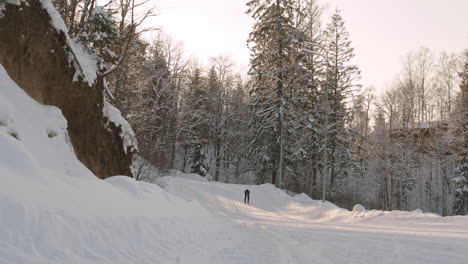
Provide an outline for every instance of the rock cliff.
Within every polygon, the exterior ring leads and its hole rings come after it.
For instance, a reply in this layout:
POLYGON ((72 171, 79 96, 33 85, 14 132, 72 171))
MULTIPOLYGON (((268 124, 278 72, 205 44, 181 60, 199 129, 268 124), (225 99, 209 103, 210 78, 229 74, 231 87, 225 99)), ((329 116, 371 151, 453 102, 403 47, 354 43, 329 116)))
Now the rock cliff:
MULTIPOLYGON (((59 107, 68 121, 68 133, 76 155, 81 162, 100 178, 104 178, 115 175, 131 175, 130 168, 133 154, 136 150, 136 146, 128 143, 128 133, 124 124, 111 120, 117 118, 108 116, 109 106, 104 97, 105 83, 102 77, 97 76, 92 60, 84 60, 80 57, 86 52, 69 38, 62 26, 63 22, 48 0, 32 0, 24 1, 16 0, 0 3, 0 62, 14 81, 32 97, 40 103, 59 107)), ((112 108, 112 115, 119 114, 118 110, 112 108)))

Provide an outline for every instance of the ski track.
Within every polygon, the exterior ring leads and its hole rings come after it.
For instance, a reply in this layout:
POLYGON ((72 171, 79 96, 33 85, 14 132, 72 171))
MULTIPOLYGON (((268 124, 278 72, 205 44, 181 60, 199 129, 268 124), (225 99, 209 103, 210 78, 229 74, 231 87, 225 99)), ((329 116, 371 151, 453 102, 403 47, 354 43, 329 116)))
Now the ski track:
POLYGON ((291 204, 277 210, 265 210, 256 206, 255 188, 251 186, 241 186, 185 180, 177 181, 178 186, 174 193, 181 196, 196 200, 217 216, 231 222, 242 229, 248 229, 251 241, 244 241, 258 250, 264 250, 269 255, 279 254, 279 258, 273 257, 273 261, 265 262, 248 261, 244 263, 279 263, 284 264, 327 263, 422 263, 426 264, 437 263, 465 264, 468 256, 468 223, 445 223, 444 218, 436 218, 438 222, 428 222, 416 223, 412 220, 401 220, 401 222, 379 221, 363 221, 335 220, 325 221, 320 218, 309 217, 301 214, 301 208, 307 205, 291 204), (243 205, 243 188, 249 188, 251 192, 251 205, 243 205), (228 199, 237 194, 238 199, 228 199), (226 195, 219 195, 225 191, 226 195))

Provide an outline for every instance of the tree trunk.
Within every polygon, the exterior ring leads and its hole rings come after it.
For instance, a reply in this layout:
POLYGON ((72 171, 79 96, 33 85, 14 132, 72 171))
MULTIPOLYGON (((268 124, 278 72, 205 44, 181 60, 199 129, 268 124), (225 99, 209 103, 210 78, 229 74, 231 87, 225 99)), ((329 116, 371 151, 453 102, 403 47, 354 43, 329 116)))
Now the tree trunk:
POLYGON ((183 163, 182 170, 185 174, 186 172, 185 167, 186 169, 187 154, 187 147, 184 147, 184 154, 183 163))
POLYGON ((468 193, 465 192, 464 195, 463 208, 462 215, 467 215, 468 201, 468 193))
MULTIPOLYGON (((283 65, 284 55, 283 39, 277 39, 279 45, 278 50, 278 55, 280 59, 277 66, 279 70, 277 84, 277 91, 279 107, 278 123, 279 143, 278 172, 278 176, 276 186, 281 189, 282 185, 283 175, 284 170, 283 166, 284 166, 283 162, 284 158, 284 113, 285 109, 283 104, 285 103, 284 90, 284 82, 283 69, 285 65, 283 65)), ((281 0, 276 0, 276 4, 278 12, 278 18, 283 14, 280 13, 281 7, 281 0)))
POLYGON ((238 184, 239 171, 240 163, 240 158, 238 158, 236 163, 235 176, 235 184, 238 184))
POLYGON ((275 185, 276 185, 277 182, 275 181, 277 180, 276 177, 277 169, 274 169, 272 172, 272 184, 275 185))
POLYGON ((314 197, 315 199, 318 195, 317 194, 317 178, 318 172, 316 164, 316 162, 312 170, 312 194, 314 197))
POLYGON ((216 165, 215 172, 215 181, 219 181, 219 177, 220 161, 221 161, 220 156, 221 143, 219 137, 216 141, 215 152, 216 157, 215 158, 215 167, 216 165))
POLYGON ((332 196, 332 193, 335 181, 336 174, 335 165, 335 150, 334 143, 331 149, 331 154, 330 177, 330 183, 329 192, 329 196, 332 196))

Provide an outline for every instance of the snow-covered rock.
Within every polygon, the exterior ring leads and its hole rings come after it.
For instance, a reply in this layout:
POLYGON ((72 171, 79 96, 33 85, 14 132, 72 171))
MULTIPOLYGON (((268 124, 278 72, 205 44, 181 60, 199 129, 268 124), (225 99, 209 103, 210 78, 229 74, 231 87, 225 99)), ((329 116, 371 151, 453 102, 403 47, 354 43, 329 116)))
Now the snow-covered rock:
POLYGON ((359 204, 356 204, 352 209, 353 212, 362 212, 366 211, 364 206, 359 204))
MULTIPOLYGON (((120 116, 120 112, 115 109, 109 109, 103 98, 106 88, 103 78, 97 77, 97 65, 95 57, 88 52, 67 34, 67 29, 64 22, 50 0, 23 0, 19 1, 0 1, 6 8, 0 21, 0 61, 13 80, 21 83, 25 92, 38 102, 56 106, 55 111, 66 117, 66 128, 76 156, 101 179, 114 175, 131 175, 130 167, 133 153, 137 150, 136 142, 133 132, 127 122, 120 116), (27 59, 22 52, 17 50, 27 50, 27 59)), ((50 127, 46 129, 46 133, 52 138, 60 138, 62 132, 50 127)), ((9 133, 22 139, 22 135, 17 131, 14 124, 8 124, 9 133)), ((10 122, 8 118, 3 118, 6 122, 10 122)))

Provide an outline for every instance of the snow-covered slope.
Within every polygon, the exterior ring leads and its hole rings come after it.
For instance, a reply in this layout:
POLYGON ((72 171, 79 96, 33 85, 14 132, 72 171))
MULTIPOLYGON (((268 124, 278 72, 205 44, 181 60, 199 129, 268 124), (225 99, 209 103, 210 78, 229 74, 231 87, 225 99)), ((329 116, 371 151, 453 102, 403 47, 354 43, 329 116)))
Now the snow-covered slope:
POLYGON ((138 182, 126 176, 116 176, 103 181, 98 179, 76 159, 71 146, 67 143, 66 122, 58 108, 37 104, 12 81, 0 64, 0 264, 25 263, 201 263, 279 263, 466 263, 468 253, 468 217, 445 217, 417 212, 346 211, 331 204, 314 201, 303 195, 291 197, 271 185, 245 186, 209 182, 198 176, 174 173, 173 177, 158 178, 157 184, 138 182), (251 206, 243 205, 243 192, 248 187, 251 192, 251 206))

